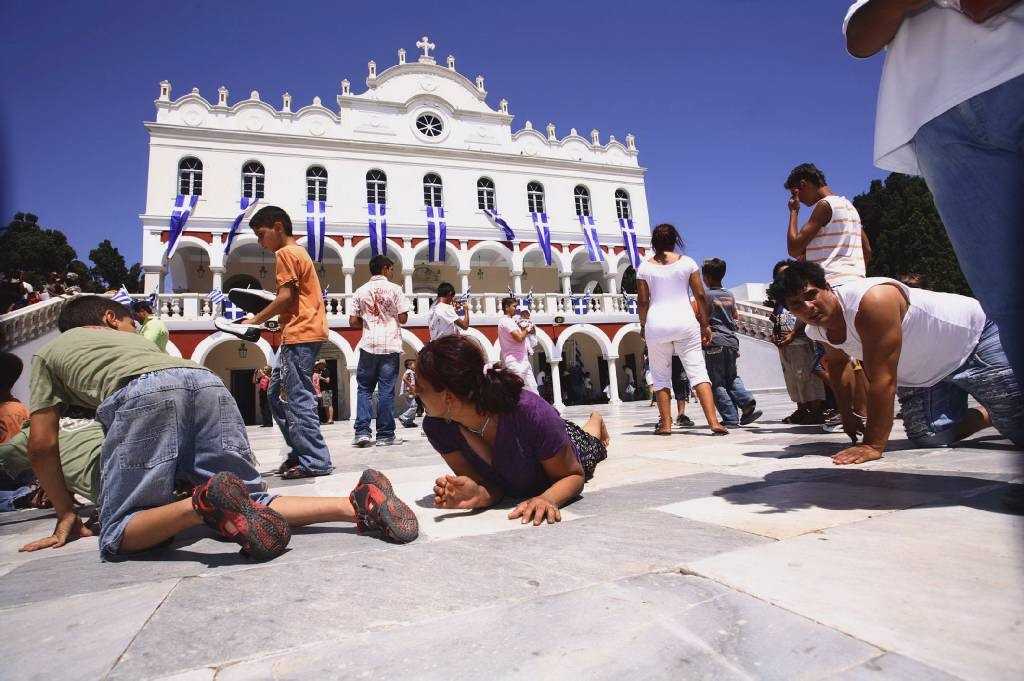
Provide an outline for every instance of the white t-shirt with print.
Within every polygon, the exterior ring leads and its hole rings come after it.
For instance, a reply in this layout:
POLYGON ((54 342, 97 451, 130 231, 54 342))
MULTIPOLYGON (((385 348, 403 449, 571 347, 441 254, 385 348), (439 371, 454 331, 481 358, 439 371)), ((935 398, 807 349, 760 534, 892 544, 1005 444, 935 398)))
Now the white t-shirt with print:
MULTIPOLYGON (((976 24, 958 10, 931 4, 907 17, 888 46, 879 89, 875 131, 874 162, 879 168, 918 176, 920 172, 912 141, 917 132, 924 124, 965 101, 1024 73, 1024 3, 1019 3, 981 24, 976 24)), ((851 5, 843 25, 843 35, 854 13, 870 0, 859 0, 851 5)))
POLYGON ((459 334, 459 329, 455 323, 461 317, 452 305, 439 301, 429 310, 427 323, 428 325, 430 340, 435 340, 446 336, 459 334))

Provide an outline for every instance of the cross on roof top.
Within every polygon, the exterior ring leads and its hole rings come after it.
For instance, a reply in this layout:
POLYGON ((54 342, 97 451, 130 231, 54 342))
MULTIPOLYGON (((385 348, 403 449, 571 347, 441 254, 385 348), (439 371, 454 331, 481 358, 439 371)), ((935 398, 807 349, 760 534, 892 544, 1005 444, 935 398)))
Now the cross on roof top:
POLYGON ((433 59, 429 53, 430 50, 435 49, 436 45, 430 42, 428 36, 423 36, 420 41, 416 42, 415 46, 423 50, 422 58, 430 60, 433 59))

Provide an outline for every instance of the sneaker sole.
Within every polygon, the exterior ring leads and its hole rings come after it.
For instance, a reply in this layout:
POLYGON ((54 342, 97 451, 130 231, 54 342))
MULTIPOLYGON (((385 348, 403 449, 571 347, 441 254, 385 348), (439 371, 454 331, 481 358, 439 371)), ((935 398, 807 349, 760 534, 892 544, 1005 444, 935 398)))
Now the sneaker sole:
POLYGON ((269 560, 282 554, 286 549, 291 537, 291 530, 283 516, 269 508, 253 503, 245 485, 237 476, 221 472, 212 478, 206 493, 207 502, 216 509, 235 514, 242 517, 229 519, 238 531, 234 536, 224 536, 241 545, 243 553, 256 560, 269 560))
POLYGON ((376 486, 387 495, 392 495, 394 494, 392 485, 387 477, 382 473, 374 469, 366 469, 363 473, 357 485, 371 484, 376 486))
POLYGON ((418 522, 414 514, 408 506, 394 495, 393 491, 387 492, 373 484, 363 484, 356 487, 350 495, 350 500, 360 517, 360 529, 377 530, 385 538, 398 543, 408 543, 418 538, 418 522), (366 523, 364 517, 372 522, 366 523))

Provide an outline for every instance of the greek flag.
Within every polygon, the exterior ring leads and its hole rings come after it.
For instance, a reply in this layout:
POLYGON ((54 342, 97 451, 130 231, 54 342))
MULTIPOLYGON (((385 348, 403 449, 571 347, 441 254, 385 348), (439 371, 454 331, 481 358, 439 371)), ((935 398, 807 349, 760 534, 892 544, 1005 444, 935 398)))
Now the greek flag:
POLYGON ((436 207, 431 205, 427 205, 428 253, 428 262, 445 262, 446 256, 446 225, 444 208, 440 206, 436 207))
POLYGON ((172 210, 169 228, 169 237, 167 242, 166 257, 169 260, 174 254, 179 238, 184 230, 185 225, 191 214, 194 210, 198 200, 198 195, 185 195, 177 194, 172 210))
POLYGON ((489 209, 485 208, 484 212, 491 221, 503 231, 505 239, 505 241, 515 241, 515 235, 508 223, 504 218, 500 216, 495 209, 489 209))
POLYGON ((371 250, 371 257, 386 253, 387 226, 386 215, 386 204, 382 203, 369 203, 367 207, 369 219, 368 220, 368 235, 370 240, 371 250))
POLYGON ((471 287, 464 292, 454 295, 453 301, 459 305, 464 305, 469 299, 471 295, 471 287))
POLYGON ((514 292, 511 286, 507 286, 508 297, 509 297, 516 301, 517 307, 523 306, 532 309, 533 293, 532 288, 528 295, 521 297, 514 292))
POLYGON ((571 301, 573 312, 578 315, 584 315, 589 313, 591 298, 590 294, 586 294, 582 296, 572 296, 571 301))
POLYGON ((583 233, 584 239, 587 249, 590 262, 598 262, 604 260, 604 253, 601 248, 598 236, 598 231, 595 225, 593 216, 589 216, 579 215, 578 217, 583 233))
POLYGON ((326 225, 326 201, 307 200, 306 229, 307 237, 306 248, 312 260, 316 262, 323 262, 326 225))
POLYGON ((224 251, 225 255, 229 253, 234 240, 243 221, 253 213, 259 200, 258 198, 252 198, 242 196, 239 203, 240 209, 230 228, 228 233, 224 251))
POLYGON ((627 314, 634 315, 632 314, 637 314, 638 309, 638 305, 636 297, 625 293, 623 293, 623 307, 627 314))
POLYGON ((222 316, 232 321, 237 321, 246 317, 247 313, 229 300, 225 300, 222 304, 222 316))
POLYGON ((541 213, 531 212, 532 219, 537 235, 538 240, 547 266, 552 266, 551 236, 546 213, 541 213))
POLYGON ((132 303, 132 298, 124 285, 122 285, 118 291, 113 294, 113 300, 123 305, 130 307, 132 303))
POLYGON ((628 218, 619 218, 619 222, 623 240, 623 244, 625 248, 630 262, 634 268, 640 268, 641 260, 637 242, 637 237, 632 219, 628 218))
POLYGON ((574 341, 574 361, 576 365, 583 365, 583 358, 578 341, 574 341))
POLYGON ((227 295, 223 293, 220 289, 214 289, 208 294, 207 299, 215 306, 227 300, 227 295))

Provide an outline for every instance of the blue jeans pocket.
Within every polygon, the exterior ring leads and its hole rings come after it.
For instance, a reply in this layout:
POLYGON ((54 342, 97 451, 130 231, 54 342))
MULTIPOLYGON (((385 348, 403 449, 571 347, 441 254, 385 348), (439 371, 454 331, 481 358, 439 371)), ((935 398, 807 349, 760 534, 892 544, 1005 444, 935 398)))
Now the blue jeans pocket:
POLYGON ((108 437, 118 442, 116 451, 119 468, 123 470, 140 469, 150 469, 176 458, 178 453, 178 439, 176 410, 174 400, 165 400, 130 409, 122 409, 117 412, 108 437))
POLYGON ((219 415, 221 439, 221 446, 224 451, 239 455, 255 466, 255 462, 247 436, 244 423, 239 412, 234 398, 229 394, 219 395, 219 415))

